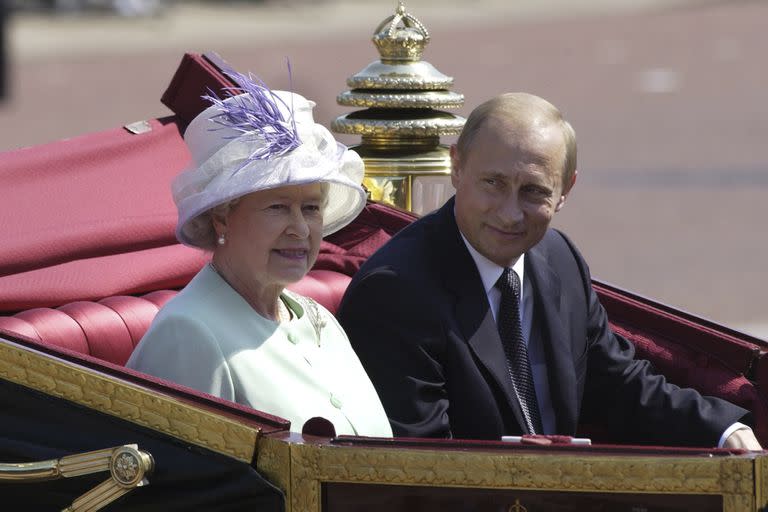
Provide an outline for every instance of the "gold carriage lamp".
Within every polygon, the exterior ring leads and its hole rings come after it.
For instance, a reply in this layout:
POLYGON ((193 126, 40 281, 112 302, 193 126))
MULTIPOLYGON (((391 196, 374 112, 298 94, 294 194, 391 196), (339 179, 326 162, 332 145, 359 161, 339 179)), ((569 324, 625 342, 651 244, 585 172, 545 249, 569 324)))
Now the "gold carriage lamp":
POLYGON ((440 136, 459 134, 466 119, 437 109, 462 107, 464 96, 449 90, 453 85, 453 78, 440 73, 435 67, 421 59, 424 48, 429 41, 429 33, 422 23, 406 11, 401 1, 395 13, 380 24, 375 31, 372 39, 380 54, 380 60, 373 62, 346 81, 351 90, 339 94, 337 101, 339 105, 366 108, 339 117, 332 122, 331 129, 336 133, 362 135, 362 144, 352 147, 362 158, 366 167, 364 183, 370 198, 421 214, 427 213, 442 205, 453 193, 450 177, 449 147, 440 143, 440 136))

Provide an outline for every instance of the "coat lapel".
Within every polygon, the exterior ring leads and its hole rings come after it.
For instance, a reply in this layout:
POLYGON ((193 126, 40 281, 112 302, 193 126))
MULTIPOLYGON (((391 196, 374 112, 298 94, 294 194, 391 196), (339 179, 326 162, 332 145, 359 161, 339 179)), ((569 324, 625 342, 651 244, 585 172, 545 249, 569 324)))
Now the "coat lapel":
POLYGON ((562 313, 563 301, 559 276, 549 264, 543 247, 540 243, 526 253, 526 273, 530 276, 534 298, 534 324, 531 330, 531 337, 538 336, 544 348, 547 365, 551 400, 556 416, 557 432, 563 434, 571 434, 575 432, 577 421, 577 402, 576 379, 570 340, 571 334, 565 326, 562 313))
POLYGON ((518 424, 520 431, 525 423, 520 405, 514 393, 503 347, 478 270, 462 239, 455 221, 453 209, 453 199, 438 211, 442 225, 438 231, 446 237, 442 240, 445 255, 443 276, 446 287, 455 297, 455 317, 462 334, 475 356, 490 374, 508 402, 518 424))

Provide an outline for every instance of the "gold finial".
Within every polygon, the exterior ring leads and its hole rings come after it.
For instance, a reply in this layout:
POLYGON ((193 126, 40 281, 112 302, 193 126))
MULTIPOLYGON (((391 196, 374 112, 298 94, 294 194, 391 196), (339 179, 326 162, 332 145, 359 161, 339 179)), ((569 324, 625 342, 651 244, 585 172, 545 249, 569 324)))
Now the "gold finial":
POLYGON ((465 122, 464 118, 437 109, 460 107, 464 101, 463 95, 451 91, 453 78, 442 73, 428 62, 421 60, 423 50, 430 36, 423 24, 407 12, 401 0, 394 13, 377 26, 372 39, 380 54, 380 59, 370 63, 362 70, 346 80, 350 90, 341 93, 336 99, 340 105, 365 108, 336 118, 331 125, 332 132, 362 136, 362 144, 351 147, 363 158, 366 167, 364 183, 372 199, 392 204, 419 214, 425 214, 440 206, 452 195, 450 149, 439 141, 442 135, 458 135, 465 122))
POLYGON ((406 11, 404 4, 400 1, 394 15, 388 17, 375 30, 372 40, 377 47, 381 57, 381 61, 386 63, 401 62, 413 62, 421 60, 424 48, 430 39, 428 31, 420 21, 406 11))

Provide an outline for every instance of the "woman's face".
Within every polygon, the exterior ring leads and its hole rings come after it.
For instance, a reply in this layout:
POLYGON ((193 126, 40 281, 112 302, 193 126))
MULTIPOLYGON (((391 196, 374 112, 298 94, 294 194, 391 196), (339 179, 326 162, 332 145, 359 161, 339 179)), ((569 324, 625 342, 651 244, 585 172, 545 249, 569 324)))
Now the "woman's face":
POLYGON ((226 242, 215 251, 226 261, 227 267, 249 286, 264 287, 276 286, 281 288, 304 277, 316 260, 322 238, 324 197, 320 183, 302 185, 294 185, 256 192, 243 196, 229 211, 225 219, 217 221, 217 231, 225 234, 226 242))

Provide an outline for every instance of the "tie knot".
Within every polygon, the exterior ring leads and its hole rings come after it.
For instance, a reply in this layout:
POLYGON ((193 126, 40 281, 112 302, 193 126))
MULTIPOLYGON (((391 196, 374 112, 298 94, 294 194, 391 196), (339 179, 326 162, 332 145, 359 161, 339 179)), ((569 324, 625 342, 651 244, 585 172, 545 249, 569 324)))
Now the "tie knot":
POLYGON ((516 297, 520 297, 520 282, 519 277, 515 271, 508 267, 506 267, 496 284, 496 287, 500 289, 502 293, 512 291, 516 297))

